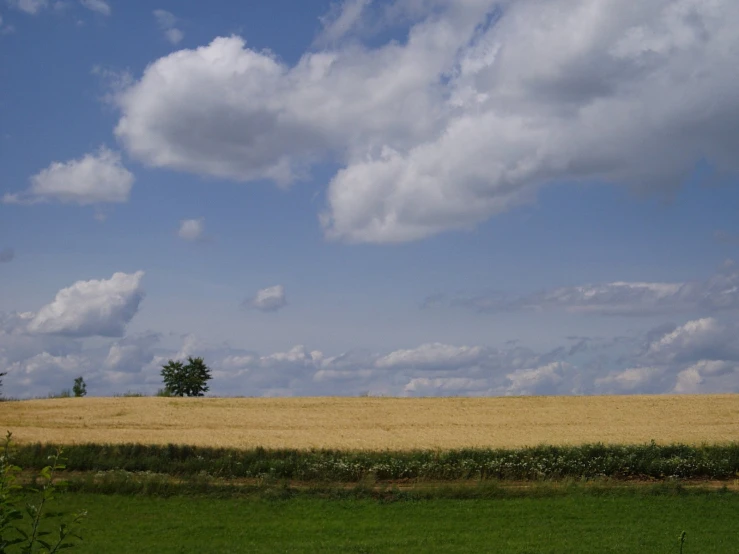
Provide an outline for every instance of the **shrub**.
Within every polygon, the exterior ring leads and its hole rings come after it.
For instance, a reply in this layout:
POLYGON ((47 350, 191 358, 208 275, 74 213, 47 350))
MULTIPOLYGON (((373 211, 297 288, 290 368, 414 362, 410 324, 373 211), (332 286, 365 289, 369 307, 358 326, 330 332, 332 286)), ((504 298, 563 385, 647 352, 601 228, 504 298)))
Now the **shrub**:
POLYGON ((38 474, 42 484, 40 489, 30 489, 30 493, 35 493, 36 498, 26 504, 23 510, 19 507, 27 495, 23 495, 23 488, 17 482, 21 468, 12 463, 12 433, 8 432, 0 452, 0 553, 18 552, 22 554, 39 552, 54 553, 74 546, 72 539, 82 540, 75 530, 86 516, 86 512, 67 514, 63 512, 50 512, 48 508, 62 484, 54 482, 55 473, 64 468, 61 449, 57 449, 54 455, 49 456, 50 464, 43 467, 38 474), (49 527, 55 528, 53 532, 49 527))

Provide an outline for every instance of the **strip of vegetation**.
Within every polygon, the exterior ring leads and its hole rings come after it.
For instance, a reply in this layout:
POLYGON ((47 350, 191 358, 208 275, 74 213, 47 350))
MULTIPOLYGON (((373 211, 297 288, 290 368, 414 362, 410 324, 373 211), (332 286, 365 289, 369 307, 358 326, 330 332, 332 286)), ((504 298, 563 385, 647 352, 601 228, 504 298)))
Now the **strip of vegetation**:
POLYGON ((728 494, 661 496, 606 496, 567 495, 548 498, 514 498, 500 501, 441 499, 418 502, 380 502, 370 499, 339 500, 301 497, 287 501, 240 498, 130 496, 94 494, 64 494, 66 509, 90 511, 83 532, 84 541, 72 552, 101 554, 140 552, 172 553, 237 552, 345 553, 476 552, 517 553, 679 553, 681 531, 688 531, 683 554, 737 553, 736 516, 739 511, 739 495, 728 494))
MULTIPOLYGON (((304 482, 333 482, 356 483, 369 477, 383 481, 413 480, 452 481, 470 479, 532 481, 570 478, 659 479, 729 479, 739 477, 739 444, 694 446, 682 445, 661 446, 654 443, 643 445, 624 445, 544 446, 512 450, 500 449, 472 449, 441 451, 381 452, 359 452, 328 450, 307 451, 288 449, 271 450, 258 448, 244 450, 170 445, 123 444, 119 445, 85 444, 64 447, 67 469, 73 471, 99 471, 120 470, 182 476, 202 475, 223 478, 263 478, 296 480, 304 482)), ((17 464, 28 469, 42 469, 57 446, 45 444, 20 445, 14 455, 17 464)))
POLYGON ((185 496, 202 496, 220 498, 248 498, 264 500, 285 500, 295 498, 317 498, 331 500, 371 499, 383 502, 414 501, 443 499, 470 500, 529 498, 546 498, 578 495, 586 497, 599 496, 708 496, 738 495, 736 491, 724 486, 718 489, 700 485, 687 485, 676 480, 648 483, 627 483, 605 479, 586 481, 571 480, 534 482, 527 484, 493 481, 420 482, 411 485, 377 482, 369 478, 357 483, 306 483, 267 479, 253 480, 228 480, 199 476, 176 478, 162 474, 138 473, 117 470, 106 472, 89 472, 65 477, 65 490, 77 493, 166 497, 185 496))

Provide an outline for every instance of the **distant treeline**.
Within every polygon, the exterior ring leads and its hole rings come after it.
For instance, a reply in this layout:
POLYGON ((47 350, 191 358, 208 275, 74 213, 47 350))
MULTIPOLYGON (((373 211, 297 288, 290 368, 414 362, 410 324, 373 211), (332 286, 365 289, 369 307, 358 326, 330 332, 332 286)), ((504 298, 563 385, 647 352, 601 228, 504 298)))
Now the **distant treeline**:
MULTIPOLYGON (((366 452, 362 451, 271 449, 227 449, 177 445, 103 444, 84 444, 64 446, 67 471, 108 471, 149 472, 177 477, 206 476, 221 478, 256 478, 285 479, 309 482, 337 482, 356 483, 368 478, 385 481, 408 480, 444 481, 461 480, 517 480, 532 481, 571 478, 664 479, 729 479, 739 477, 739 444, 693 446, 685 445, 623 445, 543 446, 518 449, 472 449, 398 452, 392 451, 366 452)), ((14 462, 26 469, 39 469, 48 464, 48 456, 56 450, 54 445, 31 444, 18 446, 14 454, 14 462)))

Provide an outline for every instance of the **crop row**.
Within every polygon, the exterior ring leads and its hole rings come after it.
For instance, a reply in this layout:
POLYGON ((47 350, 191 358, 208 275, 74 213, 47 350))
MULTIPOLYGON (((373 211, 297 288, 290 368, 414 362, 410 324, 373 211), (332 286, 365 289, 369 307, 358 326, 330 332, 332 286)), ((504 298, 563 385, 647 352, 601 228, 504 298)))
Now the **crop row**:
MULTIPOLYGON (((739 477, 739 444, 694 446, 680 445, 663 446, 652 443, 643 445, 607 445, 599 444, 565 447, 545 446, 517 449, 474 449, 397 452, 393 451, 359 452, 333 450, 253 449, 226 449, 177 445, 103 444, 83 444, 64 447, 67 469, 75 471, 106 471, 110 470, 145 471, 176 476, 206 475, 224 478, 256 478, 265 477, 306 481, 328 481, 357 482, 369 476, 381 480, 449 480, 472 479, 529 480, 608 477, 621 479, 636 478, 687 478, 726 479, 739 477)), ((55 449, 53 445, 33 444, 18 447, 14 454, 15 462, 25 468, 41 468, 55 449)))

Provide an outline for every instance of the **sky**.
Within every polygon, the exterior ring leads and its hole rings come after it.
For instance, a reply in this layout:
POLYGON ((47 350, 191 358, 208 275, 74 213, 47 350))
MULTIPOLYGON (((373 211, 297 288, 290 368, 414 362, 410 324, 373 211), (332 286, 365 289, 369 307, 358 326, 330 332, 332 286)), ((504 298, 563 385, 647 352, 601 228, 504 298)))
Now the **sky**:
POLYGON ((739 71, 739 4, 733 0, 512 0, 174 1, 112 0, 0 0, 0 372, 6 372, 0 393, 19 399, 57 393, 83 375, 90 395, 157 392, 166 360, 202 356, 213 371, 209 394, 221 396, 384 395, 388 396, 630 394, 739 392, 739 71))

